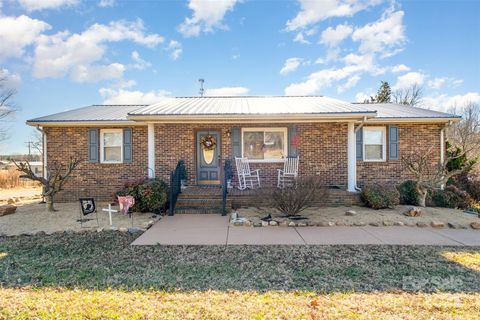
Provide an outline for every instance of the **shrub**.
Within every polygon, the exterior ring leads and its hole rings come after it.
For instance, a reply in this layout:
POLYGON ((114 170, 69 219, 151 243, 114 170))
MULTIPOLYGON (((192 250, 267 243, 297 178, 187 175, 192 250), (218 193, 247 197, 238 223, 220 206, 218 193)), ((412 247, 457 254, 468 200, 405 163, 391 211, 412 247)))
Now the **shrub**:
POLYGON ((271 206, 275 208, 287 216, 291 217, 296 215, 312 205, 316 199, 320 199, 324 197, 326 193, 324 188, 322 188, 320 181, 317 177, 307 177, 298 178, 294 186, 288 187, 281 189, 276 188, 269 190, 264 189, 258 192, 257 195, 259 202, 269 201, 271 206))
POLYGON ((450 208, 454 208, 465 209, 469 207, 473 201, 469 194, 465 191, 464 191, 453 185, 449 185, 443 190, 438 189, 430 190, 427 199, 427 205, 430 206, 450 208))
POLYGON ((397 188, 399 192, 400 196, 400 202, 401 204, 412 205, 418 205, 418 193, 416 189, 416 182, 412 180, 407 180, 400 184, 397 188))
POLYGON ((478 175, 470 173, 463 173, 456 177, 453 183, 456 186, 461 189, 466 191, 475 201, 480 201, 480 178, 478 175))
POLYGON ((168 187, 166 183, 158 179, 142 179, 126 183, 124 189, 116 193, 117 196, 129 195, 135 197, 135 204, 132 208, 132 210, 142 212, 151 212, 160 213, 165 207, 168 197, 168 187))
POLYGON ((361 198, 365 205, 374 209, 393 208, 399 204, 400 198, 400 194, 398 190, 394 187, 390 186, 376 185, 371 185, 364 188, 361 194, 361 198))

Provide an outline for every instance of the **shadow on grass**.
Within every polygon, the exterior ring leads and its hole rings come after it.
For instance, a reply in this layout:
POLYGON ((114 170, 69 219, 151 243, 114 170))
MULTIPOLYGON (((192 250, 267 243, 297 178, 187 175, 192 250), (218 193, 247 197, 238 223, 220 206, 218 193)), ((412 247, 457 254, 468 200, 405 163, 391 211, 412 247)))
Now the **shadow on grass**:
POLYGON ((400 291, 423 292, 441 291, 452 292, 480 292, 480 275, 475 269, 454 261, 444 252, 451 252, 458 256, 465 252, 475 259, 479 258, 480 248, 439 247, 427 246, 265 246, 130 246, 136 236, 115 232, 65 234, 46 236, 24 236, 0 238, 0 285, 4 287, 58 287, 90 289, 105 289, 204 290, 246 290, 267 291, 272 290, 330 292, 349 292, 400 291))

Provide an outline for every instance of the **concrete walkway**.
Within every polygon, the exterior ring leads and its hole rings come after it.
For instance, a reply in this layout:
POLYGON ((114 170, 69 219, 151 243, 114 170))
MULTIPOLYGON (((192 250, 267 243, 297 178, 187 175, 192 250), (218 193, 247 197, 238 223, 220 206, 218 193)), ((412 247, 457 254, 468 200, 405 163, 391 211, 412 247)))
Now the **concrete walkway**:
POLYGON ((275 227, 234 227, 229 225, 229 217, 225 217, 215 214, 187 214, 170 217, 164 217, 131 244, 136 245, 153 245, 157 244, 166 245, 321 245, 346 244, 428 245, 471 246, 480 246, 480 231, 469 229, 441 229, 410 227, 275 227))

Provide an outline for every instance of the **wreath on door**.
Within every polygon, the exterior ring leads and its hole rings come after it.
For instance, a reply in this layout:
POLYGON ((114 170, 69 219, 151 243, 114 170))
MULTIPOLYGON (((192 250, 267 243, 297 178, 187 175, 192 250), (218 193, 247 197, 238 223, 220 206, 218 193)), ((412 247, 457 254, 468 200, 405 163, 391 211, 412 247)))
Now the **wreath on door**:
POLYGON ((215 138, 211 135, 206 135, 201 138, 200 143, 202 146, 204 150, 214 150, 216 147, 217 143, 215 138))

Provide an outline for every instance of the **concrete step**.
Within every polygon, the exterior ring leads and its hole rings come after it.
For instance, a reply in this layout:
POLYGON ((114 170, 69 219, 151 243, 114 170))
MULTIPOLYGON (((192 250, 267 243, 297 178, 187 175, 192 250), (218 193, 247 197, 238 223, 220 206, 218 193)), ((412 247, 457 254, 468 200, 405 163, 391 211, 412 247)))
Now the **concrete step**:
MULTIPOLYGON (((176 206, 178 207, 182 206, 189 207, 198 207, 213 208, 222 207, 222 199, 196 199, 182 198, 178 198, 177 201, 176 206)), ((231 199, 227 199, 227 206, 231 205, 232 200, 231 199)))

